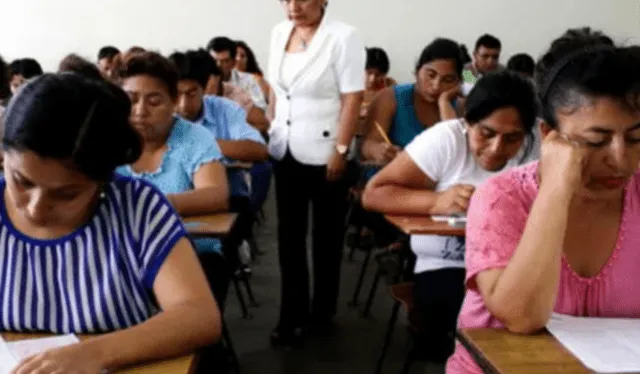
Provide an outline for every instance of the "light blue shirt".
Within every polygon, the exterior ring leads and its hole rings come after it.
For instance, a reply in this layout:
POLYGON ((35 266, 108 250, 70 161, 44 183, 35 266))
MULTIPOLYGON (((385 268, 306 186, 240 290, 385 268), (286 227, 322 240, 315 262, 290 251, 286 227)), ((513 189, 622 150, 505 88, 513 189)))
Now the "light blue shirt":
MULTIPOLYGON (((247 117, 246 111, 239 105, 232 101, 222 97, 208 95, 203 98, 203 114, 201 118, 193 123, 199 124, 208 130, 215 140, 229 140, 233 141, 246 140, 252 141, 261 144, 265 144, 264 140, 261 135, 257 130, 247 123, 246 117, 247 117)), ((249 196, 250 192, 245 177, 246 170, 227 170, 228 178, 232 196, 249 196)), ((225 162, 231 163, 236 160, 225 159, 225 162)))
MULTIPOLYGON (((218 160, 222 160, 223 156, 216 142, 212 140, 209 132, 200 126, 196 126, 177 117, 167 141, 167 150, 163 155, 159 168, 152 172, 137 173, 128 165, 122 166, 117 169, 117 174, 144 179, 157 187, 164 195, 186 192, 194 189, 194 175, 202 165, 218 160)), ((220 252, 222 243, 217 239, 196 239, 196 247, 199 252, 206 252, 213 251, 220 252)))

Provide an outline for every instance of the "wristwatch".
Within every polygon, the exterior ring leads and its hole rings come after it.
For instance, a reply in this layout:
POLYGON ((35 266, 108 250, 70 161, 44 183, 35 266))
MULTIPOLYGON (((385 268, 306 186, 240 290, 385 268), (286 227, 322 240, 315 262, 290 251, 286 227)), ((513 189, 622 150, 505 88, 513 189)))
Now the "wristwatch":
POLYGON ((348 156, 349 150, 349 146, 341 144, 336 144, 335 149, 337 153, 345 158, 348 156))

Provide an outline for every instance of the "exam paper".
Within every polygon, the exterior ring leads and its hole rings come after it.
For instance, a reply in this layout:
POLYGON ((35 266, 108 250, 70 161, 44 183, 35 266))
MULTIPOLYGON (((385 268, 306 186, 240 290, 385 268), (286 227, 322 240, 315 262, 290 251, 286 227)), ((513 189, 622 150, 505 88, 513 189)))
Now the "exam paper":
POLYGON ((80 342, 75 335, 60 336, 36 339, 31 339, 12 342, 6 342, 0 338, 0 374, 9 374, 12 369, 22 360, 30 356, 52 349, 74 344, 80 342))
POLYGON ((549 332, 588 368, 598 373, 640 373, 640 319, 622 319, 577 317, 554 314, 546 326, 549 332))

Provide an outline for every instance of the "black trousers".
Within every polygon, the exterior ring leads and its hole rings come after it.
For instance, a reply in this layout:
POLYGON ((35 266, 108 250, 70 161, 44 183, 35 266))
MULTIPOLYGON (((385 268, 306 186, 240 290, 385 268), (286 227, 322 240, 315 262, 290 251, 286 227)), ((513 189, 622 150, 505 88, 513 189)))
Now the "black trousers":
POLYGON ((340 278, 340 271, 343 248, 344 222, 347 206, 346 199, 348 187, 346 181, 329 182, 326 178, 326 166, 316 166, 301 164, 288 153, 282 160, 274 162, 274 169, 277 203, 279 260, 281 273, 281 303, 279 328, 302 327, 312 318, 321 321, 330 320, 336 313, 340 278), (313 297, 311 302, 306 240, 308 229, 309 206, 312 205, 312 247, 313 297))
POLYGON ((417 357, 426 361, 437 363, 445 363, 453 353, 455 344, 455 335, 458 317, 465 293, 465 287, 464 282, 466 273, 464 268, 448 268, 419 273, 414 275, 414 286, 415 312, 419 314, 419 319, 422 324, 422 329, 416 337, 416 352, 417 357))

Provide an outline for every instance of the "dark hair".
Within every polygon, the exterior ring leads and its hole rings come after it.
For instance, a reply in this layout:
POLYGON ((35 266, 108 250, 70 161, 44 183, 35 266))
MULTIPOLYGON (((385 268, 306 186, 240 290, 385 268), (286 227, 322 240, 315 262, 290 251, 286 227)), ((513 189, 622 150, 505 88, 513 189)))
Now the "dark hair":
POLYGON ((247 63, 246 72, 253 74, 257 74, 262 75, 263 73, 260 68, 254 53, 250 47, 243 41, 236 41, 236 48, 241 48, 244 50, 247 57, 247 63))
POLYGON ((640 54, 637 47, 620 48, 616 46, 611 38, 601 32, 586 28, 570 29, 552 43, 549 49, 537 63, 535 74, 545 121, 555 129, 558 125, 556 113, 562 108, 563 112, 577 109, 594 98, 607 97, 619 101, 622 105, 635 110, 640 109, 638 101, 640 94, 640 54))
POLYGON ((422 66, 433 61, 444 59, 453 60, 455 64, 458 77, 461 76, 464 64, 462 60, 462 56, 459 44, 449 39, 442 38, 438 38, 425 47, 421 54, 416 67, 416 74, 422 66))
POLYGON ((366 64, 365 69, 376 69, 386 75, 390 69, 390 62, 387 54, 382 48, 376 47, 366 48, 366 64))
POLYGON ((170 60, 155 52, 134 52, 122 57, 122 60, 118 67, 117 76, 120 81, 132 77, 142 75, 148 75, 161 81, 165 84, 169 94, 173 98, 177 97, 178 72, 175 66, 170 60))
POLYGON ((87 78, 101 80, 103 78, 98 68, 94 64, 79 56, 75 54, 70 54, 63 59, 60 63, 58 69, 58 73, 70 72, 78 74, 87 77, 87 78))
POLYGON ((124 53, 128 55, 139 53, 143 53, 148 51, 144 48, 139 46, 132 46, 124 53))
POLYGON ((22 59, 15 60, 9 65, 10 76, 20 75, 26 79, 29 79, 36 76, 42 75, 43 71, 39 63, 35 59, 31 58, 24 58, 22 59))
POLYGON ((466 64, 472 62, 472 59, 470 55, 466 46, 467 45, 461 44, 460 47, 461 52, 462 56, 463 63, 466 64))
POLYGON ((516 72, 526 74, 532 77, 535 69, 535 62, 533 58, 529 55, 525 53, 521 53, 512 56, 507 63, 507 69, 516 72))
POLYGON ((91 80, 77 74, 45 74, 28 83, 11 101, 6 113, 3 146, 4 150, 31 151, 42 157, 63 160, 70 159, 79 171, 95 181, 107 181, 111 179, 117 166, 133 163, 140 157, 142 144, 140 138, 129 122, 131 104, 126 94, 116 86, 103 81, 91 80))
POLYGON ((217 53, 227 51, 230 53, 230 58, 235 59, 237 51, 237 44, 232 40, 227 37, 214 37, 207 45, 207 51, 214 51, 217 53))
POLYGON ((176 66, 178 74, 178 80, 192 80, 197 82, 203 89, 207 87, 207 84, 211 75, 211 65, 215 65, 210 57, 203 51, 188 51, 184 53, 176 52, 169 56, 169 60, 176 66))
POLYGON ((480 36, 476 42, 475 47, 475 51, 477 51, 480 47, 484 46, 485 48, 492 49, 501 49, 502 46, 500 40, 494 36, 489 34, 485 34, 481 36, 480 36))
POLYGON ((10 87, 9 68, 4 60, 0 55, 0 104, 4 100, 10 96, 10 87))
POLYGON ((120 50, 113 46, 104 46, 99 50, 97 58, 98 60, 99 61, 103 59, 111 59, 113 58, 120 53, 120 50))
POLYGON ((469 94, 466 98, 464 119, 471 125, 481 121, 488 117, 494 112, 499 109, 510 107, 515 108, 518 112, 523 125, 527 134, 532 134, 537 118, 537 98, 534 86, 530 81, 517 73, 506 70, 505 71, 495 72, 485 75, 482 79, 478 80, 469 94))

